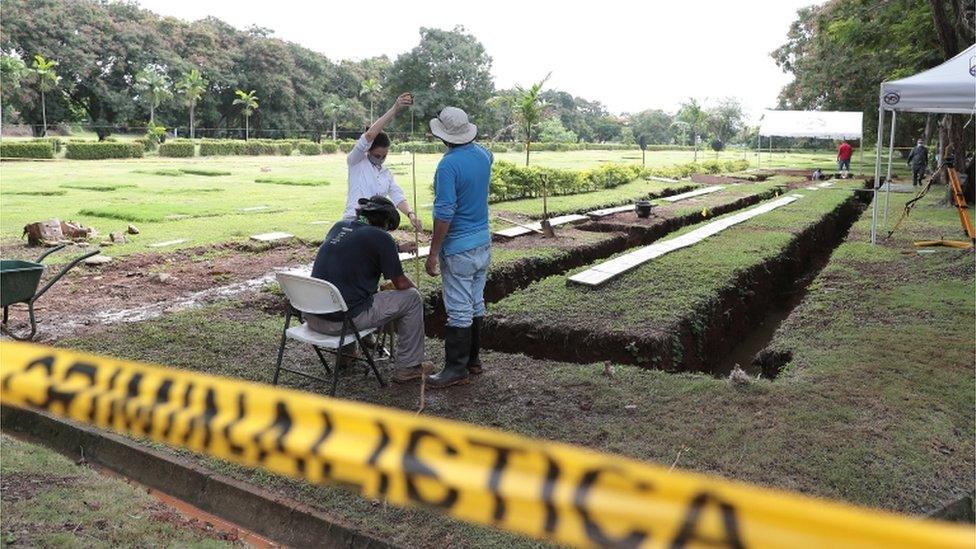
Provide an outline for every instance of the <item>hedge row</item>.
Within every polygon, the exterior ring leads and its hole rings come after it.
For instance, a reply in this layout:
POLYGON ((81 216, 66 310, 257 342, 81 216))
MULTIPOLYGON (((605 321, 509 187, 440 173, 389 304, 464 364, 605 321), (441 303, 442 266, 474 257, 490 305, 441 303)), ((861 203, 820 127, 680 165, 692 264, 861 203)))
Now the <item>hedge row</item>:
POLYGON ((176 157, 180 158, 193 157, 195 154, 195 143, 189 140, 169 140, 159 145, 159 156, 164 157, 176 157))
POLYGON ((689 163, 666 167, 647 169, 634 165, 609 164, 593 169, 580 171, 533 166, 525 167, 502 161, 496 161, 493 166, 489 195, 489 202, 497 202, 542 196, 543 182, 547 183, 547 191, 549 195, 567 195, 613 188, 643 177, 652 176, 675 178, 687 177, 693 173, 719 173, 741 171, 749 166, 749 162, 741 159, 725 161, 710 160, 699 163, 689 163))
POLYGON ((502 161, 494 162, 488 200, 494 202, 542 196, 543 184, 547 185, 548 195, 566 195, 612 188, 638 179, 646 172, 641 166, 612 164, 593 169, 581 171, 532 166, 524 167, 502 161))
POLYGON ((136 143, 106 142, 86 142, 72 141, 67 144, 66 155, 67 159, 90 160, 128 158, 138 158, 143 156, 143 148, 142 144, 136 143))
POLYGON ((245 155, 255 156, 260 155, 276 155, 287 156, 293 153, 293 145, 291 141, 257 139, 245 141, 233 140, 217 140, 205 139, 200 141, 200 156, 222 156, 245 155))
POLYGON ((54 155, 54 148, 51 142, 29 141, 8 141, 4 142, 0 142, 0 157, 5 158, 24 158, 51 159, 54 155))
POLYGON ((41 138, 35 138, 31 140, 31 142, 40 143, 51 143, 54 153, 57 154, 61 152, 62 148, 62 140, 58 137, 43 137, 41 138))
MULTIPOLYGON (((640 150, 636 144, 607 143, 532 143, 530 150, 534 152, 551 152, 597 150, 640 150)), ((445 146, 439 142, 408 142, 392 143, 391 152, 414 152, 420 154, 436 154, 445 152, 445 146)), ((481 144, 495 153, 518 152, 524 153, 525 149, 524 143, 501 142, 491 142, 481 144)), ((693 150, 691 146, 684 146, 660 144, 656 145, 648 145, 646 149, 652 151, 661 150, 693 150)))

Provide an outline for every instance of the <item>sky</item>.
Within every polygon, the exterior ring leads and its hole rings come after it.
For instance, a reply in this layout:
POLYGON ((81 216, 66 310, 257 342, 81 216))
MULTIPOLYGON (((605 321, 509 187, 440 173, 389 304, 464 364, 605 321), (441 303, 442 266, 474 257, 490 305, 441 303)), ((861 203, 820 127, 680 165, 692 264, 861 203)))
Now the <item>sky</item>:
POLYGON ((823 0, 691 0, 638 2, 617 0, 575 2, 540 0, 473 2, 463 0, 336 2, 281 0, 253 4, 262 8, 245 9, 250 3, 230 0, 138 0, 141 5, 157 13, 193 21, 211 15, 242 29, 254 24, 273 30, 275 37, 300 44, 333 59, 361 59, 385 54, 392 59, 418 45, 420 27, 450 29, 460 24, 476 37, 493 59, 492 72, 498 89, 530 84, 553 72, 548 86, 605 104, 611 112, 620 113, 656 108, 672 112, 690 96, 710 104, 728 95, 741 99, 749 119, 756 120, 761 109, 775 107, 777 95, 790 78, 777 67, 769 54, 785 41, 788 28, 800 8, 823 0))

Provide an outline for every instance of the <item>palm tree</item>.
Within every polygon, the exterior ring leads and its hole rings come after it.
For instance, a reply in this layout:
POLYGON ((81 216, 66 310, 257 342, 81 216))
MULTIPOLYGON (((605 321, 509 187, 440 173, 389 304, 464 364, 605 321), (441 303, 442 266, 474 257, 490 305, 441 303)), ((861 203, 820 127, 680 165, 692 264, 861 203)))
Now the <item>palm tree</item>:
POLYGON ((194 139, 194 116, 195 106, 204 93, 207 89, 208 83, 197 69, 193 68, 190 72, 183 77, 176 85, 178 93, 182 96, 184 103, 188 106, 190 118, 189 120, 190 138, 194 139))
POLYGON ((374 102, 375 98, 382 90, 382 84, 374 78, 370 78, 363 81, 361 85, 360 96, 367 96, 370 107, 370 121, 373 121, 374 109, 374 102))
POLYGON ((46 136, 47 123, 46 120, 46 93, 56 88, 61 79, 54 70, 58 65, 57 61, 45 59, 42 55, 36 54, 32 66, 32 72, 36 77, 42 105, 42 128, 41 137, 46 136))
POLYGON ((540 96, 544 83, 550 78, 551 73, 542 80, 525 89, 519 86, 516 87, 515 109, 524 135, 526 147, 526 166, 529 166, 529 157, 532 135, 532 131, 542 118, 548 105, 540 96))
POLYGON ((700 132, 704 129, 708 121, 708 114, 701 106, 696 99, 690 98, 687 102, 682 103, 676 118, 678 120, 685 123, 691 127, 694 141, 694 161, 697 162, 697 157, 700 132))
POLYGON ((153 66, 146 66, 137 73, 136 78, 136 87, 140 94, 144 95, 150 107, 150 126, 155 126, 154 114, 156 109, 163 101, 172 97, 172 93, 170 89, 171 82, 168 76, 157 67, 153 66))
POLYGON ((339 114, 346 108, 343 102, 338 97, 332 96, 323 108, 327 115, 331 116, 332 124, 332 137, 333 141, 337 141, 337 119, 339 114))
POLYGON ((254 111, 259 107, 258 98, 256 95, 256 89, 246 93, 238 88, 234 93, 238 96, 233 102, 234 105, 242 105, 242 113, 245 119, 245 140, 249 140, 249 118, 254 111))

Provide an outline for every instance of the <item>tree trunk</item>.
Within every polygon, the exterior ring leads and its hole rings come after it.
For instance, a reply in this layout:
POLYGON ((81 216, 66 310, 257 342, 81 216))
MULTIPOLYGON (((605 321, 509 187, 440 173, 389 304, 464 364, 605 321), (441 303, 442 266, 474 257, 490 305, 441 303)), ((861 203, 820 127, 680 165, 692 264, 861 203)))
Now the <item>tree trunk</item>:
POLYGON ((374 117, 374 103, 372 99, 370 99, 370 121, 369 119, 370 124, 375 121, 373 115, 374 117))
MULTIPOLYGON (((940 44, 947 60, 959 53, 959 49, 957 37, 955 30, 945 10, 944 0, 930 0, 930 4, 932 8, 933 18, 940 44)), ((963 14, 957 14, 958 17, 963 14)))
POLYGON ((531 142, 528 138, 526 141, 526 157, 525 164, 528 168, 529 164, 530 146, 531 142))
POLYGON ((929 146, 931 142, 933 132, 935 128, 936 115, 933 113, 929 113, 926 118, 923 138, 926 145, 929 146))
POLYGON ((194 115, 195 105, 191 103, 190 108, 190 140, 194 139, 194 115))
POLYGON ((333 120, 332 127, 332 140, 335 141, 337 140, 337 125, 335 117, 333 120))
POLYGON ((249 141, 249 116, 245 116, 245 141, 249 141))
POLYGON ((154 106, 151 102, 150 107, 150 125, 152 126, 156 125, 154 123, 154 106))
POLYGON ((46 105, 45 94, 42 88, 41 90, 42 110, 42 125, 43 123, 41 134, 41 138, 46 136, 47 123, 46 122, 46 105))

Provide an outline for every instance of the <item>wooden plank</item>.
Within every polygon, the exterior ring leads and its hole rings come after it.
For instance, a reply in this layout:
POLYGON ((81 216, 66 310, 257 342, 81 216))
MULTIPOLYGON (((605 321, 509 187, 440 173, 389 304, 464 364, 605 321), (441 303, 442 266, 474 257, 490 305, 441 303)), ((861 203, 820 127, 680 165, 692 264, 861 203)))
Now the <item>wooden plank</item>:
POLYGON ((430 253, 430 246, 427 246, 418 248, 418 254, 406 252, 399 253, 399 258, 401 262, 412 259, 416 257, 422 258, 426 258, 430 253))
MULTIPOLYGON (((537 222, 528 224, 524 227, 514 227, 500 231, 495 231, 494 234, 508 238, 512 238, 531 233, 534 231, 542 231, 541 222, 537 222)), ((550 223, 553 227, 557 226, 589 219, 586 215, 572 214, 570 215, 559 216, 550 219, 550 223)))
POLYGON ((789 195, 712 222, 678 237, 655 243, 597 265, 568 278, 568 282, 593 287, 599 286, 614 278, 651 260, 681 248, 693 245, 728 228, 798 200, 803 195, 789 195))
POLYGON ((724 186, 709 186, 683 193, 662 198, 661 200, 672 203, 722 190, 726 187, 724 186))
POLYGON ((156 243, 148 245, 148 247, 153 248, 157 248, 166 247, 174 245, 181 244, 188 241, 185 239, 176 239, 178 240, 173 240, 156 243))
POLYGON ((650 176, 646 179, 660 182, 671 183, 680 183, 680 181, 676 179, 667 178, 655 176, 650 176))
POLYGON ((606 217, 606 216, 633 211, 635 207, 634 203, 626 205, 615 207, 600 209, 585 213, 586 215, 592 218, 606 217))
POLYGON ((289 239, 295 237, 292 234, 283 232, 271 232, 269 233, 264 233, 250 236, 250 239, 255 241, 262 242, 272 242, 289 239))

